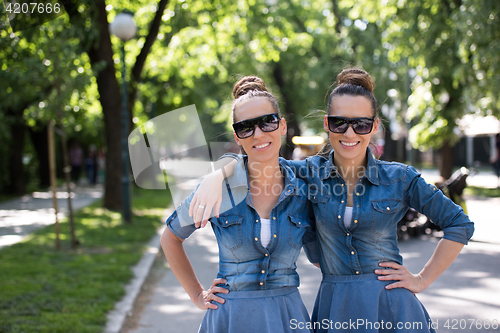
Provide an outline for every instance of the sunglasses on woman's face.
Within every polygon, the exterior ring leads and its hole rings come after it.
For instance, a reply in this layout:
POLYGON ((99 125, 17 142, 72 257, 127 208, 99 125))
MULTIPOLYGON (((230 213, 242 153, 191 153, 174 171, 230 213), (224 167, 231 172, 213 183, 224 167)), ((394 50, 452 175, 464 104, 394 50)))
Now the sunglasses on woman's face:
POLYGON ((251 137, 254 133, 256 124, 263 132, 273 132, 279 128, 279 123, 280 119, 279 114, 275 113, 273 114, 269 114, 258 117, 251 119, 244 120, 233 124, 233 128, 238 138, 243 139, 251 137))
POLYGON ((328 127, 331 132, 336 133, 345 133, 351 125, 353 130, 357 135, 362 135, 369 134, 372 130, 374 122, 374 118, 363 117, 359 118, 348 118, 333 116, 327 116, 328 120, 328 127))

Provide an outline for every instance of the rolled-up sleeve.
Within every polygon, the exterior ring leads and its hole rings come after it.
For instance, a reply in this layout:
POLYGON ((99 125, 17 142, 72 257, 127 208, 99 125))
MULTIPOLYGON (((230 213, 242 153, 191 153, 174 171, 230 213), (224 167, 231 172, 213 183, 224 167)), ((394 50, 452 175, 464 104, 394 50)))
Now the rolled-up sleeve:
POLYGON ((185 239, 189 237, 197 228, 195 227, 193 219, 189 215, 189 206, 193 197, 195 192, 192 192, 189 197, 184 200, 176 209, 166 221, 167 226, 177 237, 181 239, 185 239))
POLYGON ((464 212, 462 208, 454 203, 448 198, 435 186, 427 183, 413 167, 408 167, 406 173, 407 189, 405 195, 405 201, 408 206, 413 208, 425 215, 434 223, 442 228, 444 233, 443 238, 464 244, 467 244, 474 232, 474 224, 464 212))

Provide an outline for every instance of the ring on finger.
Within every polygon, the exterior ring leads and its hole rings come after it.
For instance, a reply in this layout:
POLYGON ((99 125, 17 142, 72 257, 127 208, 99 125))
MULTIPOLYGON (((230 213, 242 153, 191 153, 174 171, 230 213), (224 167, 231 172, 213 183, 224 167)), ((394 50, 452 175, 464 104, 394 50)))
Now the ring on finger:
POLYGON ((198 209, 199 208, 201 208, 201 209, 205 208, 205 206, 199 205, 198 209))

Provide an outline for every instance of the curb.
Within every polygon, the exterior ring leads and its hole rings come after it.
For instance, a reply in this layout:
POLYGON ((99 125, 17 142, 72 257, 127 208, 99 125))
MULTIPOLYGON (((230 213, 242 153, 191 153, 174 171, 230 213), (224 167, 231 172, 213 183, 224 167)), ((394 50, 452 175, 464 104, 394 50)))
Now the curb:
MULTIPOLYGON (((132 279, 125 287, 125 295, 120 301, 116 303, 114 308, 107 316, 107 321, 104 333, 120 333, 123 327, 126 318, 132 310, 135 301, 140 291, 145 280, 149 273, 156 256, 159 251, 161 246, 160 239, 166 225, 162 225, 157 231, 155 236, 153 236, 146 246, 141 259, 132 269, 134 277, 132 279)), ((165 211, 164 220, 173 212, 173 208, 165 211)))

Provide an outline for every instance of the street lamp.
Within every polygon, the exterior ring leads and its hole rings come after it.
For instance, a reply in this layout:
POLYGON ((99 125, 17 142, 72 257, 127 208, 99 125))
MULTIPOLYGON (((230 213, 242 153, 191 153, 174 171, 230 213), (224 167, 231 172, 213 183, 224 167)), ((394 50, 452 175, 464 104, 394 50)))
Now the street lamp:
POLYGON ((131 202, 129 172, 129 164, 128 141, 129 127, 127 101, 128 94, 127 93, 126 68, 125 59, 125 50, 124 46, 126 41, 129 40, 135 36, 137 28, 133 20, 133 16, 128 13, 124 12, 117 15, 114 21, 109 25, 110 33, 115 35, 122 40, 122 113, 121 117, 122 119, 122 217, 124 222, 131 223, 131 202))

